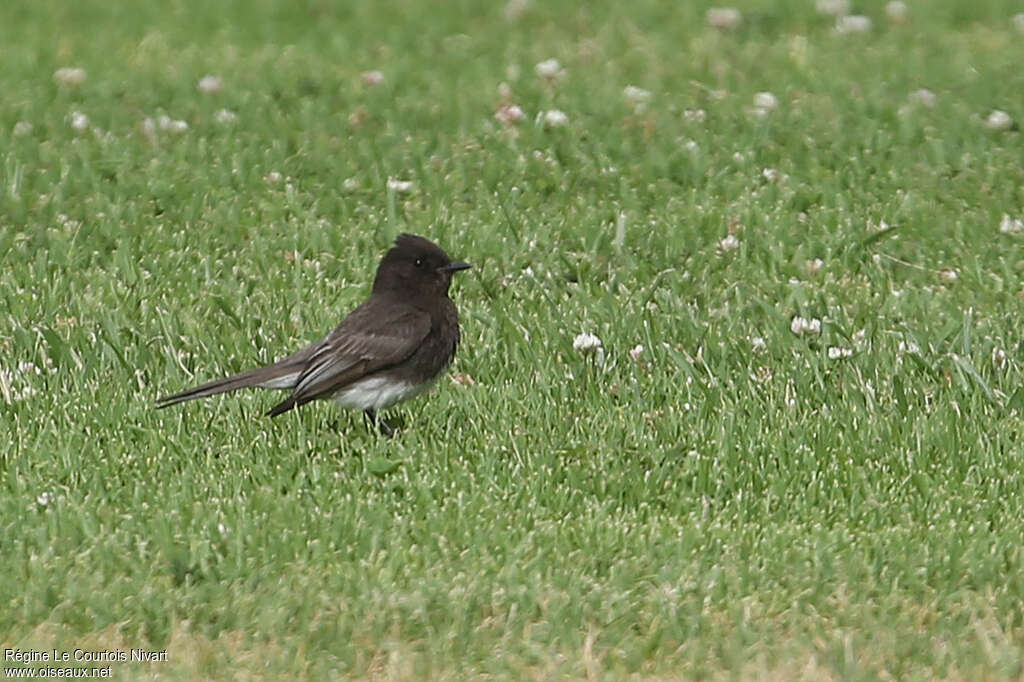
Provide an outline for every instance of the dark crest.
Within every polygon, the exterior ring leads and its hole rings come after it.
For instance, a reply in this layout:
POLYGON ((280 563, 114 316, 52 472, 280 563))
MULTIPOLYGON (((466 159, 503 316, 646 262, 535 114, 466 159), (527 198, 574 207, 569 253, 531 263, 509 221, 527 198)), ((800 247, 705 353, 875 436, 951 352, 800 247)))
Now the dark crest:
POLYGON ((393 290, 401 291, 403 294, 438 293, 446 294, 450 284, 452 272, 468 268, 468 264, 453 261, 440 247, 424 237, 408 234, 401 234, 396 238, 394 246, 385 255, 378 268, 373 287, 374 293, 393 290))

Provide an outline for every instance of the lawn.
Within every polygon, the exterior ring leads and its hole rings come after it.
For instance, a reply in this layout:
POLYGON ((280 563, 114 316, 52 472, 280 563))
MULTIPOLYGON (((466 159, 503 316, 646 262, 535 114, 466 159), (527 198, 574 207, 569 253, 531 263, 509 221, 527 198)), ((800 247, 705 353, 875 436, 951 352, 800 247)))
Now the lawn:
POLYGON ((1024 317, 1024 144, 1024 18, 1012 0, 951 1, 853 2, 854 19, 831 16, 812 0, 738 1, 741 21, 702 2, 425 2, 37 0, 0 5, 0 643, 7 671, 90 665, 121 679, 511 679, 1015 680, 1024 675, 1024 317), (367 295, 377 261, 399 232, 423 233, 475 268, 454 281, 464 338, 451 374, 429 395, 391 411, 401 433, 386 441, 355 415, 318 402, 270 421, 262 416, 281 396, 253 390, 155 411, 156 397, 278 358, 319 338, 367 295), (139 649, 166 653, 165 661, 119 661, 139 649), (573 348, 583 332, 600 338, 601 353, 573 348))

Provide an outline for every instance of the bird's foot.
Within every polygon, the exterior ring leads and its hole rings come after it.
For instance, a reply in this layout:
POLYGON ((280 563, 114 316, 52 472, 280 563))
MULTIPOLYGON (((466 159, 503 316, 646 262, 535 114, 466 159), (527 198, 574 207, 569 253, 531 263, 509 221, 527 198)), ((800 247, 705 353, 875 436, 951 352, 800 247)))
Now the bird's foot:
POLYGON ((376 426, 382 435, 387 438, 392 438, 395 433, 395 429, 390 426, 383 418, 379 417, 374 409, 371 408, 364 411, 364 414, 368 419, 372 425, 376 426))

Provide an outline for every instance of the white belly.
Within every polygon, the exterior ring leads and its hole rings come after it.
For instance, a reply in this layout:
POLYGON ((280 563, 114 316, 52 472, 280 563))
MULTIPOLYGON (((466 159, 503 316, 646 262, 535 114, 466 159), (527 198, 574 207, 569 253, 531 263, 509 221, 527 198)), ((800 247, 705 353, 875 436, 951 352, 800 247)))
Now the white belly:
POLYGON ((413 398, 428 389, 433 382, 425 382, 419 385, 414 385, 407 382, 390 381, 381 377, 370 377, 353 383, 333 395, 333 400, 343 407, 350 409, 361 410, 373 409, 378 410, 385 409, 397 403, 413 398))

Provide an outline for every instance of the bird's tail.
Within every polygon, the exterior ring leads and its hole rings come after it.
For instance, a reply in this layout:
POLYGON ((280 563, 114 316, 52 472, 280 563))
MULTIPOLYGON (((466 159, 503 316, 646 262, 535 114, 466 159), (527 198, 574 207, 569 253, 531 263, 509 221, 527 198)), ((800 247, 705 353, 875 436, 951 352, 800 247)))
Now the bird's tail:
POLYGON ((157 399, 156 409, 160 409, 191 400, 208 397, 245 388, 254 387, 277 389, 290 389, 294 387, 302 370, 304 357, 308 351, 304 350, 269 366, 255 369, 206 383, 190 389, 157 399))

